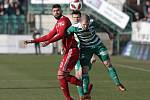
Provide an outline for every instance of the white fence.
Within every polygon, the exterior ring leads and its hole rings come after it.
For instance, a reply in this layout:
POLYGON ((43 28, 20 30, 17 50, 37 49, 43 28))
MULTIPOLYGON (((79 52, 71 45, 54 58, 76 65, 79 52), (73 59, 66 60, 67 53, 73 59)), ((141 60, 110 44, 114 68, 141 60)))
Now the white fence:
MULTIPOLYGON (((0 35, 0 53, 3 54, 33 54, 35 53, 35 49, 34 44, 30 44, 26 46, 23 45, 23 40, 32 39, 32 36, 30 35, 0 35)), ((41 47, 41 52, 44 53, 49 54, 53 53, 53 47, 51 43, 49 46, 45 47, 41 47)))

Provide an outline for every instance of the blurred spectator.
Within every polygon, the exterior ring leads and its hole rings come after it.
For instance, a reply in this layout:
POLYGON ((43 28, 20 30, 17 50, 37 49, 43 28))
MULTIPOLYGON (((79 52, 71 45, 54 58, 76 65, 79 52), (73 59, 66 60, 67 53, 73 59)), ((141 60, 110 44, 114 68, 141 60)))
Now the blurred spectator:
POLYGON ((9 0, 4 0, 4 8, 7 15, 9 12, 9 8, 10 4, 9 6, 9 0))
POLYGON ((148 13, 146 17, 148 23, 149 22, 150 24, 150 8, 149 6, 147 10, 148 12, 148 13))
POLYGON ((0 3, 0 16, 5 15, 5 11, 3 3, 0 3))
POLYGON ((22 14, 20 10, 21 9, 16 8, 18 9, 15 9, 15 15, 18 16, 22 14))
POLYGON ((15 14, 13 7, 14 9, 14 5, 12 1, 9 5, 9 7, 7 11, 7 13, 9 16, 13 14, 15 14))
POLYGON ((27 1, 29 0, 19 0, 17 1, 21 4, 19 5, 24 5, 26 2, 27 1))
POLYGON ((2 15, 6 14, 10 16, 13 15, 18 15, 16 16, 24 14, 23 7, 22 5, 19 5, 24 3, 22 1, 24 0, 21 0, 21 3, 19 2, 20 0, 3 0, 2 2, 4 3, 0 3, 0 15, 2 15))
POLYGON ((9 4, 13 3, 15 1, 13 0, 9 0, 9 4))
POLYGON ((13 8, 16 16, 17 15, 22 15, 23 13, 23 11, 21 7, 18 2, 14 2, 14 7, 13 8))
MULTIPOLYGON (((36 55, 41 54, 40 43, 35 43, 35 51, 36 55)), ((41 35, 39 31, 35 29, 33 35, 33 39, 39 38, 40 36, 41 35)))
POLYGON ((9 0, 4 0, 4 8, 7 9, 9 8, 9 0))
POLYGON ((148 7, 150 7, 150 0, 146 0, 143 6, 144 17, 145 16, 147 16, 148 12, 148 7))
POLYGON ((139 21, 140 19, 139 13, 137 11, 135 14, 136 21, 139 21))

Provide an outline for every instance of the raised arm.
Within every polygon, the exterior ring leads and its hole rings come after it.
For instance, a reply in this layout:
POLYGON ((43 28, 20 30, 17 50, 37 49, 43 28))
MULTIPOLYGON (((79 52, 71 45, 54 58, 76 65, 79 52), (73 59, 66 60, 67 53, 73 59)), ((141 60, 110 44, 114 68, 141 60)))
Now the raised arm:
POLYGON ((50 44, 51 43, 59 40, 62 39, 63 35, 64 37, 63 32, 59 32, 61 33, 57 33, 54 37, 49 40, 44 42, 45 43, 42 43, 43 48, 44 47, 50 44))
POLYGON ((56 25, 48 34, 36 39, 32 40, 25 40, 24 43, 26 44, 31 43, 35 43, 47 41, 53 37, 57 32, 56 29, 56 25))
POLYGON ((53 37, 54 37, 57 32, 56 29, 56 25, 48 34, 39 38, 32 40, 30 41, 33 43, 42 42, 47 41, 53 37))

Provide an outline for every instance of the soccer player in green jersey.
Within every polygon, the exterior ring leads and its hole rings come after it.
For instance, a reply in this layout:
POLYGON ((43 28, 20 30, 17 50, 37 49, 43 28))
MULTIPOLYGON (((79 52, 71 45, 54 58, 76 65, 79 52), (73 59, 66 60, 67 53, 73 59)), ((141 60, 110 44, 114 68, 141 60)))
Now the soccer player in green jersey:
POLYGON ((80 42, 80 61, 82 68, 82 77, 83 83, 87 83, 86 84, 85 88, 86 87, 85 91, 87 98, 86 100, 90 100, 90 97, 88 93, 89 77, 88 73, 89 67, 89 63, 93 54, 96 54, 102 62, 103 63, 106 68, 107 66, 108 72, 111 78, 115 84, 119 89, 119 90, 124 91, 126 90, 124 86, 121 83, 119 79, 116 71, 114 67, 111 63, 109 55, 107 49, 104 45, 100 39, 96 34, 95 29, 94 31, 94 27, 91 23, 90 25, 90 17, 86 14, 81 16, 80 23, 75 24, 70 27, 69 27, 67 31, 68 35, 73 34, 75 33, 77 36, 80 42))
MULTIPOLYGON (((81 80, 82 80, 82 68, 80 63, 80 59, 79 59, 75 67, 75 73, 77 78, 81 80)), ((83 82, 83 87, 79 86, 77 86, 77 88, 80 100, 85 100, 84 97, 84 92, 86 92, 86 89, 87 87, 84 87, 88 85, 87 84, 83 82)), ((73 11, 72 14, 73 25, 79 23, 80 21, 81 16, 81 12, 76 10, 77 11, 73 11)), ((93 55, 88 66, 90 71, 92 64, 93 63, 96 61, 96 58, 94 54, 93 55)), ((89 84, 88 87, 88 94, 89 93, 90 93, 93 86, 93 84, 89 84)), ((75 34, 75 38, 78 43, 78 47, 80 48, 80 42, 77 36, 76 35, 75 33, 74 36, 75 34)))

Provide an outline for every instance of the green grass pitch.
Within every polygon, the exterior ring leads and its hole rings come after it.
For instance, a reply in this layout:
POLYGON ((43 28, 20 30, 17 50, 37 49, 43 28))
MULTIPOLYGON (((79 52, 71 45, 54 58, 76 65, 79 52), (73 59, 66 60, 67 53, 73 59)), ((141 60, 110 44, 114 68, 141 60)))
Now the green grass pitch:
MULTIPOLYGON (((57 79, 57 71, 59 63, 61 56, 55 55, 42 55, 38 56, 34 55, 0 55, 0 100, 65 100, 59 87, 57 79)), ((92 69, 90 73, 91 79, 91 81, 94 85, 93 92, 92 90, 91 97, 92 95, 92 100, 150 100, 150 61, 140 61, 134 60, 130 58, 118 56, 115 56, 111 57, 113 64, 117 70, 118 73, 120 78, 125 85, 128 91, 124 92, 120 92, 112 82, 109 77, 106 68, 102 65, 100 61, 98 61, 94 64, 92 69)), ((71 85, 70 88, 71 95, 73 96, 75 100, 78 100, 78 95, 76 89, 76 87, 71 85)))

